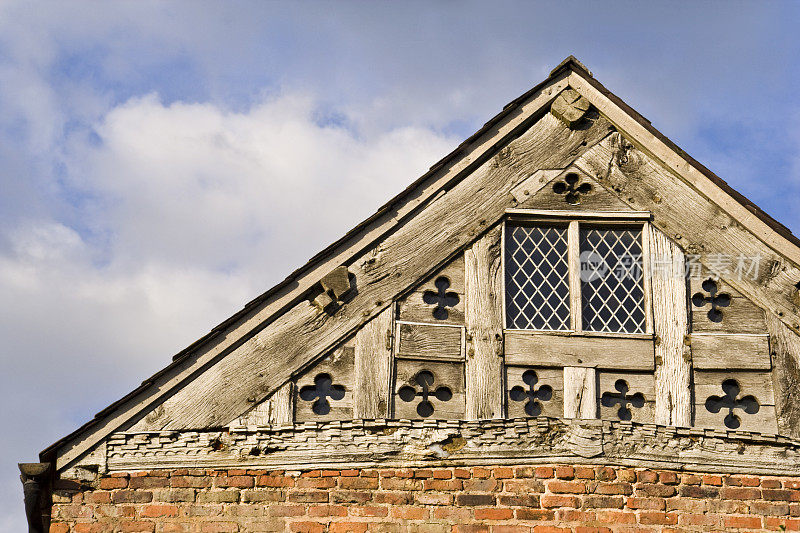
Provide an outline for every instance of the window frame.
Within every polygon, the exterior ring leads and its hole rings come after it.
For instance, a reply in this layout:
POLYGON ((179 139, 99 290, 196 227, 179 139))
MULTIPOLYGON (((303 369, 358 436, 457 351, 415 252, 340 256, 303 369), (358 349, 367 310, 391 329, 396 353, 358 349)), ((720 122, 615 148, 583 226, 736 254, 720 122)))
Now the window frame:
POLYGON ((641 338, 653 338, 653 320, 649 229, 652 213, 643 211, 599 212, 522 209, 507 209, 502 225, 501 240, 502 288, 502 318, 504 331, 551 335, 641 338), (570 328, 566 330, 524 329, 508 327, 506 300, 506 237, 507 227, 510 223, 520 225, 545 225, 567 227, 567 255, 569 288, 570 328), (643 310, 645 317, 645 329, 643 333, 591 331, 583 330, 582 293, 580 274, 580 230, 581 226, 632 228, 641 229, 643 310))

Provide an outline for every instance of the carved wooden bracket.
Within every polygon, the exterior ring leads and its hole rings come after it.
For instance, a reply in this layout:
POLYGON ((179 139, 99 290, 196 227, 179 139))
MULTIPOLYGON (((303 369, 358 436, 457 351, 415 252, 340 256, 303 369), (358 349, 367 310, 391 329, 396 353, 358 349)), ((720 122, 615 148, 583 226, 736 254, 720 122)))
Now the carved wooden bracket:
POLYGON ((18 466, 21 473, 20 478, 23 484, 25 511, 28 524, 29 533, 44 533, 49 527, 49 509, 45 509, 45 504, 44 486, 47 482, 47 478, 50 471, 50 463, 19 463, 18 466))
POLYGON ((581 120, 589 109, 590 105, 589 101, 573 89, 569 88, 561 92, 554 101, 551 107, 551 113, 557 118, 571 128, 581 120))
POLYGON ((321 279, 318 286, 321 291, 318 295, 314 297, 313 302, 319 309, 324 310, 331 307, 335 303, 341 303, 351 289, 350 272, 346 266, 339 266, 321 279))

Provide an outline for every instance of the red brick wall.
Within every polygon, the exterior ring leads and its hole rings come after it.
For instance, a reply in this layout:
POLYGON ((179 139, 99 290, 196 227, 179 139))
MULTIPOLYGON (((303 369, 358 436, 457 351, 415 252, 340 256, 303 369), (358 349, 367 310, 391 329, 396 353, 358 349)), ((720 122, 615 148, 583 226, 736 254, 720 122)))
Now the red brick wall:
POLYGON ((172 532, 379 532, 572 532, 675 531, 800 530, 800 478, 691 474, 660 470, 556 465, 536 466, 410 469, 319 470, 299 472, 235 470, 220 471, 192 470, 159 471, 108 475, 82 491, 58 490, 54 496, 52 533, 139 532, 163 533, 172 532))

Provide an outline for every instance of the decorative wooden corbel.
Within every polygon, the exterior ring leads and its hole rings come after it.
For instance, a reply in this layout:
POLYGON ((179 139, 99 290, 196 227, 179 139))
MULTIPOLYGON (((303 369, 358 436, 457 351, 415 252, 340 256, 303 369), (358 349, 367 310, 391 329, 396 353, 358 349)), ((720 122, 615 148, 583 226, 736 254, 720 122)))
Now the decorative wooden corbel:
POLYGON ((318 286, 321 292, 313 298, 313 303, 321 310, 335 310, 334 304, 341 303, 350 291, 351 287, 350 272, 346 266, 339 266, 321 279, 318 286))
POLYGON ((557 118, 571 128, 575 126, 585 115, 590 107, 589 101, 572 88, 567 88, 558 95, 551 106, 551 113, 557 118))
POLYGON ((44 498, 44 486, 46 485, 50 468, 50 463, 19 463, 18 466, 20 470, 21 474, 20 478, 23 484, 24 501, 29 533, 45 533, 45 525, 43 508, 44 498))

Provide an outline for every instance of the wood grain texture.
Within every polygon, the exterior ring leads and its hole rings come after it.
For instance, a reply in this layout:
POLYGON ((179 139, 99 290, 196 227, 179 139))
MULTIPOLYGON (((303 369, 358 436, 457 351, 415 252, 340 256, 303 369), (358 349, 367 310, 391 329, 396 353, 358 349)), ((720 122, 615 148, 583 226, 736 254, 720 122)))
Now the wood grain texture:
POLYGON ((656 424, 682 426, 690 426, 692 405, 691 396, 691 351, 685 340, 689 332, 684 255, 680 248, 658 229, 649 224, 646 228, 650 250, 652 304, 653 310, 653 328, 658 340, 655 344, 655 358, 661 363, 655 367, 655 406, 654 419, 656 424))
POLYGON ((274 394, 272 400, 272 409, 270 417, 270 423, 278 425, 289 424, 293 422, 294 418, 294 408, 293 404, 294 394, 294 384, 291 382, 287 382, 278 389, 274 394))
POLYGON ((463 361, 465 356, 462 352, 463 328, 449 326, 417 324, 397 323, 399 338, 397 357, 405 357, 442 360, 463 361))
POLYGON ((569 272, 568 276, 569 286, 570 316, 570 321, 571 329, 576 332, 581 332, 583 328, 581 293, 581 267, 575 269, 575 265, 580 265, 580 253, 579 222, 572 219, 569 223, 567 234, 568 240, 568 258, 569 272))
POLYGON ((778 427, 781 434, 795 438, 800 438, 800 337, 788 328, 774 315, 766 313, 766 323, 770 333, 770 342, 773 360, 772 378, 775 395, 778 427))
POLYGON ((654 370, 654 344, 652 338, 630 338, 610 336, 548 334, 513 330, 505 330, 505 364, 547 366, 581 366, 611 369, 640 370, 654 370))
MULTIPOLYGON (((767 333, 764 311, 749 300, 723 280, 716 280, 717 286, 717 294, 728 294, 730 298, 730 306, 718 308, 723 313, 721 322, 714 322, 708 318, 708 312, 711 307, 708 303, 701 307, 696 306, 690 302, 692 324, 692 331, 704 333, 708 332, 717 333, 744 333, 763 334, 767 333)), ((709 276, 694 276, 689 278, 689 298, 698 293, 708 296, 707 292, 702 288, 702 284, 709 276)))
POLYGON ((464 261, 463 254, 460 254, 444 267, 424 280, 411 292, 398 300, 398 320, 413 322, 427 322, 437 324, 464 325, 465 298, 464 293, 464 261), (451 282, 446 292, 453 292, 459 296, 459 301, 455 306, 447 307, 448 317, 442 320, 438 319, 433 316, 434 305, 429 304, 424 301, 424 294, 428 291, 436 291, 435 281, 441 277, 445 277, 451 282))
POLYGON ((614 133, 589 150, 576 161, 576 165, 597 176, 626 203, 635 209, 648 209, 654 214, 653 224, 678 243, 687 254, 698 255, 704 265, 712 264, 720 255, 740 254, 745 257, 759 257, 760 268, 754 279, 749 276, 722 275, 723 280, 762 308, 776 313, 783 322, 793 328, 800 328, 800 318, 791 300, 795 284, 800 277, 800 268, 768 246, 762 239, 766 235, 752 233, 743 227, 741 222, 713 203, 686 182, 634 146, 619 133, 614 133))
POLYGON ((706 334, 691 334, 691 349, 694 368, 706 370, 718 369, 723 370, 771 370, 771 361, 769 349, 769 339, 768 335, 706 334))
POLYGON ((706 409, 705 402, 711 396, 720 396, 724 394, 721 385, 725 379, 735 379, 740 387, 739 398, 749 395, 755 396, 759 404, 759 409, 757 413, 751 414, 746 413, 741 409, 734 409, 734 414, 741 420, 741 425, 737 429, 741 431, 752 431, 773 434, 778 433, 777 420, 771 374, 767 372, 733 371, 708 371, 694 370, 695 392, 695 407, 694 426, 704 428, 715 428, 725 430, 729 429, 724 425, 724 418, 729 410, 723 409, 718 413, 711 413, 706 409))
POLYGON ((478 239, 464 254, 465 264, 465 297, 466 347, 467 355, 465 368, 466 374, 466 419, 481 419, 502 418, 503 385, 502 380, 503 356, 502 290, 503 284, 501 258, 501 227, 497 226, 478 239))
POLYGON ((353 414, 355 418, 372 419, 388 417, 390 402, 390 388, 392 357, 393 307, 390 306, 362 327, 355 335, 354 388, 353 414))
POLYGON ((443 265, 487 228, 498 221, 514 201, 509 191, 521 176, 540 168, 565 167, 586 148, 594 145, 608 134, 609 124, 600 116, 593 117, 594 124, 586 129, 569 130, 548 113, 541 118, 526 132, 473 172, 399 227, 378 246, 366 252, 349 267, 356 277, 356 294, 332 316, 320 312, 307 301, 301 301, 262 329, 236 349, 217 361, 162 404, 164 412, 148 426, 153 429, 179 429, 212 427, 224 424, 246 408, 246 397, 254 395, 263 398, 288 380, 295 370, 308 364, 388 306, 394 297, 443 265))
POLYGON ((417 407, 423 399, 419 396, 408 402, 401 399, 398 394, 399 390, 405 386, 411 386, 418 392, 422 392, 422 387, 416 382, 415 377, 422 371, 427 371, 432 373, 434 377, 433 390, 443 387, 449 388, 453 396, 448 400, 442 402, 431 393, 428 398, 434 409, 433 414, 427 418, 434 420, 463 420, 465 413, 465 394, 464 365, 460 363, 421 361, 415 360, 396 360, 396 374, 394 394, 394 418, 401 419, 418 419, 422 418, 417 411, 417 407))
POLYGON ((595 368, 579 367, 564 367, 564 418, 597 419, 597 374, 595 368))

